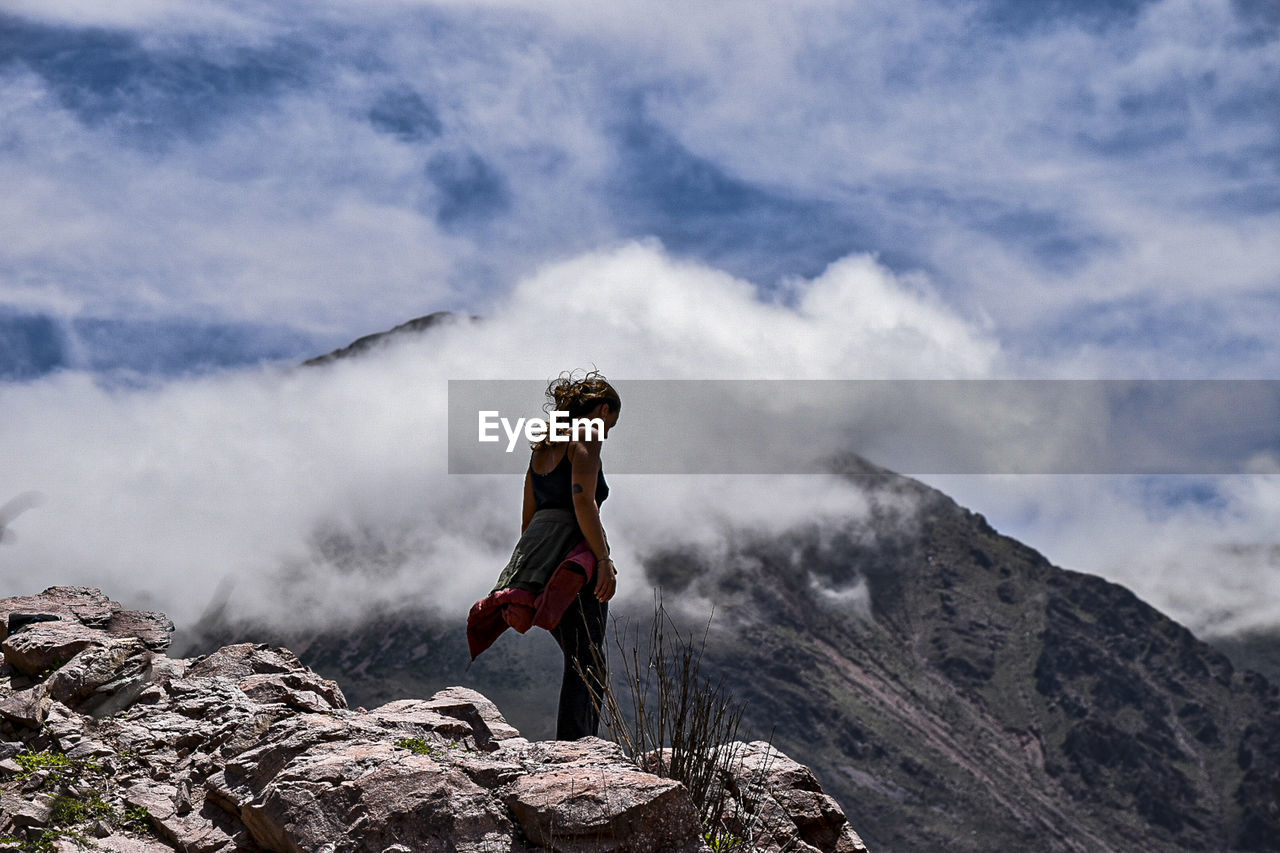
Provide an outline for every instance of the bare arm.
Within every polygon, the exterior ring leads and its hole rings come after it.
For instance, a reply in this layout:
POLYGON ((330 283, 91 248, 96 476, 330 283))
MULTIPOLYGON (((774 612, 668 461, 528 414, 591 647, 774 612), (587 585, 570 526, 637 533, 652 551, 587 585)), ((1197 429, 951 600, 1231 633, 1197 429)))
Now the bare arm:
POLYGON ((597 577, 596 595, 599 600, 608 601, 616 589, 616 578, 612 563, 608 560, 610 551, 606 536, 599 517, 599 507, 595 500, 596 483, 600 467, 600 441, 584 441, 571 444, 568 452, 572 454, 572 489, 575 514, 580 528, 597 559, 597 577))
POLYGON ((536 510, 536 504, 534 496, 531 473, 527 471, 525 480, 523 500, 521 532, 523 534, 529 525, 536 510))

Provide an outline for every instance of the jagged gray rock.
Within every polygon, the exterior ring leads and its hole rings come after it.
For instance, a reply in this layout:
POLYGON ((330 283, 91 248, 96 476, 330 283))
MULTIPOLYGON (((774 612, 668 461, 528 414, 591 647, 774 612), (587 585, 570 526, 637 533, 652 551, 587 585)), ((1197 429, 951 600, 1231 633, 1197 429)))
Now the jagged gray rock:
POLYGON ((126 610, 119 602, 113 601, 96 588, 75 586, 54 586, 37 595, 12 597, 0 600, 0 640, 5 640, 24 626, 42 622, 55 621, 97 629, 112 637, 136 637, 150 650, 161 652, 168 648, 175 627, 165 614, 151 611, 126 610))
POLYGON ((7 795, 0 801, 0 805, 9 812, 13 827, 43 826, 47 824, 52 814, 55 798, 47 794, 39 793, 26 802, 17 796, 7 795))
MULTIPOLYGON (((82 713, 104 716, 127 707, 136 701, 155 675, 152 665, 153 653, 136 637, 109 637, 102 641, 92 643, 51 674, 41 687, 50 698, 82 713)), ((27 631, 37 630, 40 626, 31 626, 27 631)), ((24 630, 15 639, 22 637, 24 630)))
MULTIPOLYGON (((756 818, 761 830, 756 836, 781 849, 795 852, 852 853, 865 849, 860 838, 849 825, 843 811, 834 798, 824 792, 812 771, 761 740, 744 745, 733 768, 734 781, 740 799, 749 799, 751 806, 749 812, 756 818)), ((745 837, 751 828, 741 824, 738 833, 745 837)), ((734 814, 725 816, 730 826, 734 827, 734 814)))
POLYGON ((598 851, 624 849, 638 851, 682 853, 703 850, 696 810, 687 790, 680 783, 641 771, 616 744, 594 737, 571 742, 538 742, 516 750, 527 771, 508 788, 505 800, 527 837, 544 848, 598 851))
POLYGON ((6 660, 17 672, 30 676, 36 676, 49 669, 60 666, 87 647, 101 644, 106 638, 103 632, 80 623, 62 620, 36 622, 27 625, 16 634, 6 638, 0 646, 6 660))
POLYGON ((0 702, 0 717, 7 719, 22 727, 35 728, 42 724, 49 710, 52 701, 45 695, 43 685, 8 693, 0 702))
POLYGON ((10 597, 0 601, 0 639, 4 639, 24 625, 34 621, 61 620, 80 623, 93 628, 105 629, 109 623, 113 612, 122 609, 122 605, 113 601, 96 588, 73 586, 56 586, 48 588, 38 595, 10 597))
MULTIPOLYGON (((67 798, 92 805, 93 814, 75 825, 101 848, 126 853, 175 849, 190 853, 233 851, 376 851, 563 851, 567 853, 693 853, 707 850, 692 799, 682 784, 642 770, 611 742, 591 737, 572 742, 530 742, 506 721, 493 703, 474 690, 454 686, 425 699, 398 699, 371 710, 350 710, 339 686, 304 666, 290 650, 243 642, 194 659, 171 659, 154 646, 168 639, 163 615, 124 610, 93 588, 54 586, 40 595, 0 600, 0 622, 14 630, 5 638, 0 695, 0 832, 53 843, 56 849, 80 849, 55 804, 67 798), (29 773, 18 760, 43 751, 63 763, 29 773), (36 663, 53 662, 52 673, 40 681, 36 663), (143 809, 150 836, 136 832, 143 809), (142 636, 123 633, 131 624, 142 636)), ((759 816, 749 829, 760 851, 865 851, 835 801, 823 794, 811 772, 761 743, 740 745, 747 759, 735 786, 744 812, 759 816)))
POLYGON ((243 643, 222 648, 192 665, 185 675, 187 679, 222 677, 234 681, 238 689, 251 698, 263 703, 284 703, 299 710, 320 712, 347 707, 346 700, 337 684, 331 680, 322 678, 308 668, 288 649, 274 649, 264 644, 243 643))

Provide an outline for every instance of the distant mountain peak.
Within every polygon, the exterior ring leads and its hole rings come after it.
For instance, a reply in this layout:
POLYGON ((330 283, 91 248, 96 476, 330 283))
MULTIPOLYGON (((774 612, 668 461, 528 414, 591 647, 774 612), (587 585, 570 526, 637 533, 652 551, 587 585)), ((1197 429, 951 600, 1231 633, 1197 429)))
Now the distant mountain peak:
MULTIPOLYGON (((316 366, 331 363, 336 360, 355 357, 392 342, 436 328, 458 322, 464 317, 451 311, 437 311, 410 320, 387 330, 363 336, 344 347, 303 361, 303 366, 316 366)), ((482 320, 478 315, 471 315, 470 320, 475 321, 482 320)))

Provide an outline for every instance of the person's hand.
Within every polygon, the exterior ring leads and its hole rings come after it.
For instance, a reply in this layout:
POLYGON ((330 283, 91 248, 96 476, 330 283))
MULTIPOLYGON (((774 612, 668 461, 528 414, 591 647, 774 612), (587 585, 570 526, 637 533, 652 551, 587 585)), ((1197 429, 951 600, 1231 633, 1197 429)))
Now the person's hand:
POLYGON ((596 588, 595 593, 598 600, 602 602, 607 602, 612 598, 616 590, 616 569, 611 558, 606 558, 598 563, 597 570, 596 588))

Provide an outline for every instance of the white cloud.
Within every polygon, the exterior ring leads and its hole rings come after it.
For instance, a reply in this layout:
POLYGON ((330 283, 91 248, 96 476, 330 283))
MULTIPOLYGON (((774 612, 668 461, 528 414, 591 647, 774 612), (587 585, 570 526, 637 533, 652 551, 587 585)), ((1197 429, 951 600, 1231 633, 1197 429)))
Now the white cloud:
MULTIPOLYGON (((3 389, 4 484, 47 491, 50 501, 19 519, 5 561, 36 586, 50 572, 106 586, 134 577, 181 620, 197 612, 223 568, 241 578, 244 607, 280 566, 316 567, 316 525, 328 521, 386 575, 372 587, 361 572, 319 574, 289 595, 369 602, 413 597, 425 572, 454 606, 472 594, 457 566, 496 570, 519 507, 506 482, 442 478, 443 444, 431 425, 445 376, 545 376, 593 362, 622 377, 1066 377, 1273 376, 1280 363, 1275 342, 1276 212, 1222 200, 1232 192, 1274 191, 1274 39, 1247 39, 1229 0, 1161 0, 1133 19, 1091 29, 1066 17, 1020 33, 999 32, 973 4, 895 3, 713 4, 552 2, 323 4, 15 2, 6 9, 37 21, 131 32, 153 56, 234 60, 243 48, 298 67, 271 96, 232 94, 188 134, 147 69, 124 113, 83 122, 33 69, 10 63, 0 77, 0 303, 59 315, 192 316, 276 322, 352 337, 446 306, 486 314, 488 323, 450 329, 369 361, 311 373, 224 376, 142 392, 107 392, 73 374, 3 389), (628 206, 646 187, 621 185, 618 123, 640 117, 719 175, 777 199, 827 203, 780 224, 808 248, 829 214, 847 216, 848 241, 892 259, 897 275, 857 253, 810 280, 753 283, 629 239, 628 206), (511 208, 471 231, 449 230, 433 219, 440 193, 424 176, 427 162, 439 155, 479 157, 504 179, 511 208), (370 127, 366 110, 384 88, 408 85, 431 100, 443 134, 411 145, 370 127), (1110 319, 1103 332, 1065 322, 1090 311, 1110 319)), ((962 492, 961 499, 995 518, 1034 518, 1016 528, 1057 561, 1117 577, 1199 626, 1211 621, 1194 602, 1196 564, 1236 565, 1203 601, 1264 622, 1277 594, 1249 557, 1220 558, 1220 542, 1262 543, 1273 496, 1259 484, 1230 486, 1231 522, 1188 505, 1170 517, 1149 518, 1149 499, 1125 486, 1023 478, 962 492)), ((609 504, 633 543, 706 509, 677 483, 680 511, 662 515, 621 487, 609 504)), ((755 486, 736 478, 738 519, 761 521, 755 486)), ((732 219, 703 239, 752 249, 732 219)))
MULTIPOLYGON (((526 280, 482 322, 442 326, 426 336, 320 369, 247 371, 135 390, 104 390, 82 374, 66 373, 31 384, 0 386, 0 440, 7 449, 0 482, 45 493, 49 500, 14 523, 17 539, 4 553, 11 588, 35 590, 53 582, 95 584, 124 600, 164 610, 190 626, 226 575, 235 579, 232 604, 241 614, 326 622, 405 603, 462 612, 492 584, 518 533, 520 488, 513 478, 446 475, 445 403, 447 378, 546 378, 594 362, 616 379, 855 375, 892 365, 900 372, 937 371, 942 352, 955 353, 952 370, 982 368, 994 346, 940 309, 908 311, 924 302, 867 259, 845 260, 810 285, 800 310, 759 303, 751 286, 705 267, 673 261, 654 245, 628 245, 547 268, 526 280), (840 312, 810 310, 836 300, 840 312)), ((732 525, 779 532, 798 520, 861 518, 866 501, 854 488, 824 477, 619 478, 604 511, 623 562, 634 564, 658 542, 683 541, 711 549, 732 525)), ((648 595, 627 572, 622 592, 648 595)))
MULTIPOLYGON (((136 35, 158 64, 137 69, 136 89, 120 97, 134 113, 83 126, 22 66, 10 66, 0 95, 9 145, 2 167, 9 202, 0 208, 8 236, 0 264, 20 273, 0 279, 0 301, 119 315, 142 311, 290 323, 354 336, 439 307, 475 307, 509 291, 532 265, 584 254, 656 223, 627 217, 633 194, 619 173, 628 155, 616 125, 641 118, 725 175, 783 199, 820 201, 851 221, 849 244, 893 256, 896 269, 929 268, 946 304, 968 317, 990 317, 1001 337, 1038 338, 1050 357, 1006 370, 1032 376, 1078 356, 1085 366, 1108 357, 1115 371, 1146 371, 1153 355, 1053 325, 1065 313, 1084 306, 1110 310, 1123 299, 1166 306, 1207 294, 1241 297, 1272 287, 1280 262, 1273 245, 1276 213, 1223 208, 1218 196, 1275 184, 1255 154, 1274 139, 1274 119, 1252 104, 1267 88, 1276 42, 1242 39, 1245 27, 1226 0, 1164 0, 1113 26, 1086 28, 1068 16, 1021 33, 1003 32, 975 6, 922 3, 741 3, 730 16, 717 5, 558 2, 291 4, 279 9, 225 1, 199 14, 160 0, 115 4, 20 4, 16 13, 68 25, 105 25, 136 35), (287 80, 273 94, 230 93, 198 134, 166 126, 179 99, 155 94, 166 60, 191 54, 231 65, 247 49, 287 80), (473 231, 451 231, 432 220, 440 196, 423 174, 431 156, 478 156, 506 182, 511 207, 473 231), (428 98, 444 129, 440 138, 408 144, 370 128, 367 108, 387 86, 410 86, 428 98), (136 145, 129 123, 153 124, 162 144, 136 145), (1163 143, 1116 141, 1167 125, 1176 133, 1163 143)), ((1212 345, 1237 334, 1255 338, 1256 305, 1241 304, 1204 330, 1212 345)), ((686 249, 693 257, 736 236, 701 224, 707 245, 686 249)), ((1239 373, 1220 356, 1200 361, 1202 370, 1239 373)), ((1196 357, 1169 355, 1171 373, 1186 370, 1196 357)), ((806 223, 780 222, 804 246, 806 223)), ((829 252, 822 237, 811 237, 814 253, 829 252)))
POLYGON ((1033 546, 1058 566, 1099 575, 1128 587, 1147 602, 1205 638, 1230 635, 1243 630, 1274 629, 1280 624, 1280 556, 1275 545, 1274 520, 1280 509, 1280 478, 1264 474, 1222 477, 1160 476, 1147 478, 1074 475, 983 477, 934 476, 923 478, 964 505, 981 510, 1001 532, 1033 546), (1193 499, 1193 493, 1214 495, 1213 500, 1193 499))
MULTIPOLYGON (((713 269, 673 260, 653 244, 629 244, 548 267, 526 279, 479 323, 461 322, 357 359, 319 369, 247 371, 135 390, 104 390, 80 373, 0 388, 0 441, 6 448, 0 479, 14 493, 38 488, 48 499, 16 520, 3 552, 10 590, 31 592, 55 582, 95 584, 133 605, 160 608, 190 627, 226 577, 233 578, 232 609, 239 615, 330 622, 401 606, 441 609, 457 617, 492 584, 518 533, 520 491, 515 477, 446 475, 446 378, 545 378, 594 363, 615 379, 832 378, 984 375, 1000 360, 997 345, 935 303, 920 280, 905 284, 864 256, 845 259, 811 282, 794 282, 795 306, 760 303, 752 286, 713 269)), ((1277 624, 1280 591, 1269 539, 1280 497, 1270 476, 1216 478, 1225 502, 1169 501, 1129 477, 925 478, 1066 567, 1095 572, 1129 585, 1141 596, 1203 633, 1277 624)), ((867 515, 866 496, 838 480, 809 476, 615 476, 603 516, 624 570, 619 601, 649 597, 634 567, 657 547, 680 543, 723 559, 732 529, 779 533, 798 523, 850 523, 867 515)), ((840 587, 814 580, 821 599, 863 608, 866 593, 855 581, 840 587)), ((803 436, 805 450, 833 449, 834 431, 803 436)), ((821 428, 857 421, 859 412, 829 412, 821 428)), ((624 417, 613 439, 636 442, 624 417)))
POLYGON ((236 8, 245 5, 232 2, 210 3, 195 5, 176 0, 135 0, 106 4, 85 0, 61 0, 51 3, 34 0, 7 0, 5 12, 56 25, 98 27, 124 30, 155 29, 171 32, 188 32, 233 31, 241 34, 259 26, 258 15, 236 8))
MULTIPOLYGON (((523 318, 545 317, 543 328, 556 329, 576 339, 566 345, 550 338, 519 341, 536 372, 553 375, 566 347, 581 360, 617 363, 630 378, 953 378, 982 375, 996 358, 996 344, 945 309, 919 278, 901 281, 865 255, 840 260, 811 282, 792 283, 799 294, 795 309, 758 299, 754 286, 716 270, 688 262, 674 262, 652 244, 632 243, 612 251, 593 253, 546 269, 523 285, 499 307, 510 323, 523 323, 523 318)), ((496 337, 515 330, 498 321, 496 337)))

